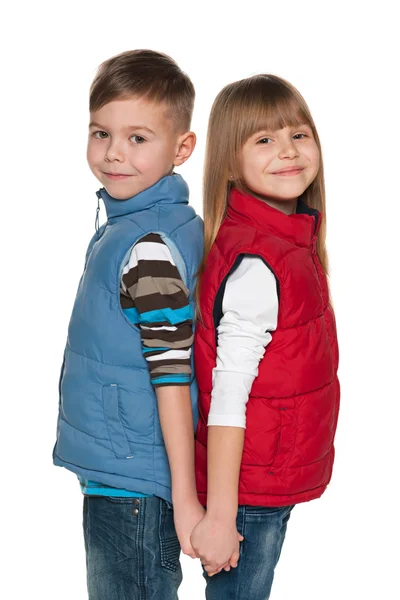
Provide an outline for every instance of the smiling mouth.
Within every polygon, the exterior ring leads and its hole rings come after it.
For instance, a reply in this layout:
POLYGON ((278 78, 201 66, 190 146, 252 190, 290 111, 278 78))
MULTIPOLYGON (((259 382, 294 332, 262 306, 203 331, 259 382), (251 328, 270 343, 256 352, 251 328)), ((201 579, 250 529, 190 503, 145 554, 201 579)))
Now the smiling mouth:
POLYGON ((104 172, 103 172, 106 177, 113 180, 117 180, 124 179, 132 176, 128 174, 125 174, 104 172))
POLYGON ((283 176, 292 176, 297 175, 303 171, 305 169, 302 167, 291 167, 286 169, 271 173, 274 175, 283 176))

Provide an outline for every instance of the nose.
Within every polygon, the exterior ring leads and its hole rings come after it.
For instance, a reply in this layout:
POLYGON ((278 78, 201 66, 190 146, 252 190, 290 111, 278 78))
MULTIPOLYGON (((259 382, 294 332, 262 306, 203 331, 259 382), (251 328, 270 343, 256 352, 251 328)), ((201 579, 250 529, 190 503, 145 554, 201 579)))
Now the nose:
POLYGON ((291 137, 283 142, 282 142, 280 147, 279 150, 279 158, 282 159, 287 158, 292 159, 296 158, 299 154, 298 150, 295 145, 292 138, 291 137))
POLYGON ((122 147, 118 140, 114 140, 110 138, 110 140, 106 150, 105 159, 108 162, 115 162, 113 161, 123 162, 124 158, 124 155, 122 147))

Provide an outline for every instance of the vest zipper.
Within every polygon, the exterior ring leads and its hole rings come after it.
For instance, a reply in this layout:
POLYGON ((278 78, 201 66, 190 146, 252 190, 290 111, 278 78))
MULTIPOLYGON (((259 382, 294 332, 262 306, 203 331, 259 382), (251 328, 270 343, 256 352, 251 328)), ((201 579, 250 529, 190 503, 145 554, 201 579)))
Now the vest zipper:
MULTIPOLYGON (((100 205, 100 201, 101 195, 99 191, 96 191, 97 201, 98 199, 97 204, 95 222, 95 228, 97 240, 94 243, 91 250, 90 254, 87 256, 86 261, 84 266, 84 270, 83 274, 85 274, 88 262, 90 257, 93 250, 94 245, 98 242, 101 237, 100 232, 99 219, 100 205)), ((102 232, 102 236, 103 235, 107 226, 108 222, 108 220, 102 232)))
POLYGON ((98 239, 99 237, 99 220, 100 204, 100 200, 101 196, 100 191, 96 191, 97 200, 97 204, 95 222, 95 227, 97 235, 98 239))
POLYGON ((95 224, 95 228, 97 236, 97 241, 100 239, 105 232, 106 228, 108 224, 108 219, 102 232, 100 236, 100 232, 99 219, 100 207, 100 203, 101 195, 100 191, 96 191, 96 195, 98 200, 97 204, 96 213, 95 224))

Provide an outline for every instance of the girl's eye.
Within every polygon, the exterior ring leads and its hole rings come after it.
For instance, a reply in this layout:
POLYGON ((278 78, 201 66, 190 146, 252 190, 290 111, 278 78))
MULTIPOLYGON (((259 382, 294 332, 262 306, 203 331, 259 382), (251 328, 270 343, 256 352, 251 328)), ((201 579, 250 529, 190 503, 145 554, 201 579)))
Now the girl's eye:
POLYGON ((267 144, 273 141, 271 140, 273 139, 266 137, 264 138, 263 138, 256 143, 261 144, 267 144))
POLYGON ((93 134, 94 137, 98 139, 105 139, 109 136, 108 135, 106 132, 102 131, 95 131, 93 134))
POLYGON ((146 141, 145 140, 142 136, 136 135, 132 135, 130 139, 136 144, 141 144, 146 141))
POLYGON ((298 133, 298 134, 293 135, 294 139, 302 139, 306 137, 307 137, 307 135, 303 133, 298 133))

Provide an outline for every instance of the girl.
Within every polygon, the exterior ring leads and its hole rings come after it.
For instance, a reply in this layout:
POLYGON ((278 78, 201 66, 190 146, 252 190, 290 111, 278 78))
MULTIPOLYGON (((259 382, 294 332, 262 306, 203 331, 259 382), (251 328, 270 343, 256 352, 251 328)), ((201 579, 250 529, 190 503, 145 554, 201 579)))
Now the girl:
POLYGON ((208 511, 192 533, 192 545, 203 564, 207 583, 206 597, 210 600, 238 599, 265 600, 269 594, 293 505, 320 497, 330 481, 334 456, 333 444, 339 408, 338 355, 335 321, 327 284, 327 257, 325 247, 325 196, 321 148, 316 128, 304 99, 290 83, 272 75, 259 75, 226 86, 216 98, 210 117, 205 170, 204 218, 205 222, 205 254, 199 288, 199 319, 195 343, 195 357, 199 391, 200 420, 196 437, 196 471, 199 496, 208 511))

